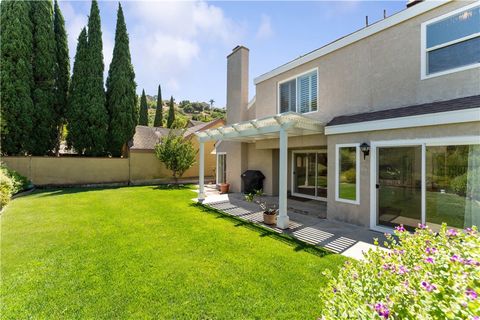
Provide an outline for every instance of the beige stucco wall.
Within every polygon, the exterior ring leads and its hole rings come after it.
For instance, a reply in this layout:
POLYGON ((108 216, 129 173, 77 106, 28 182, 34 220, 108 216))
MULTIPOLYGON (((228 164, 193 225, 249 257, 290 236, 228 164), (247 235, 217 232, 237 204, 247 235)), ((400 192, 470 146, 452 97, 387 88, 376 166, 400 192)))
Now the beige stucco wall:
POLYGON ((388 130, 358 133, 335 135, 328 136, 328 191, 327 214, 328 218, 347 222, 369 227, 370 221, 370 156, 363 160, 363 154, 361 154, 360 163, 360 205, 350 204, 335 201, 335 162, 337 161, 335 157, 335 145, 345 143, 361 143, 366 142, 370 145, 372 141, 398 140, 430 138, 464 136, 478 136, 480 141, 480 122, 473 122, 469 123, 445 125, 392 130, 388 130))
POLYGON ((128 170, 128 159, 92 158, 78 158, 32 157, 2 157, 2 161, 10 168, 29 178, 35 185, 67 185, 84 184, 107 183, 124 183, 128 182, 129 175, 128 170))
POLYGON ((327 123, 335 116, 417 104, 480 94, 480 68, 457 72, 442 76, 421 80, 420 71, 421 44, 420 37, 421 23, 463 6, 468 5, 469 1, 456 1, 442 6, 328 54, 306 64, 300 66, 257 84, 256 89, 256 112, 254 119, 277 114, 277 83, 313 68, 318 68, 319 89, 318 102, 318 111, 307 115, 327 123))
MULTIPOLYGON (((10 168, 29 178, 36 185, 70 185, 116 183, 126 183, 130 182, 134 184, 166 182, 171 180, 171 172, 157 159, 153 150, 131 150, 129 158, 97 158, 75 157, 2 157, 2 161, 10 168)), ((211 153, 214 149, 214 142, 207 142, 205 146, 205 176, 211 180, 215 175, 216 161, 216 155, 211 153)), ((187 179, 196 179, 199 174, 199 155, 197 152, 196 161, 193 167, 186 171, 182 178, 187 179)), ((198 139, 192 139, 193 146, 198 151, 198 139)))

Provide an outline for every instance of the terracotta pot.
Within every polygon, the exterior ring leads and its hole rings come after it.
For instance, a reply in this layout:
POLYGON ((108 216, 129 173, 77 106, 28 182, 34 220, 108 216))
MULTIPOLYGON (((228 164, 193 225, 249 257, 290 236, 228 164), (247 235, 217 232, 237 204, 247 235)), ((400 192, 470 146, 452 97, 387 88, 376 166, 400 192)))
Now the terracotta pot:
POLYGON ((229 191, 229 184, 227 183, 224 183, 220 184, 220 193, 223 194, 228 193, 229 191))
POLYGON ((277 220, 277 214, 268 214, 264 213, 263 215, 263 219, 264 223, 268 225, 272 225, 276 224, 277 220))

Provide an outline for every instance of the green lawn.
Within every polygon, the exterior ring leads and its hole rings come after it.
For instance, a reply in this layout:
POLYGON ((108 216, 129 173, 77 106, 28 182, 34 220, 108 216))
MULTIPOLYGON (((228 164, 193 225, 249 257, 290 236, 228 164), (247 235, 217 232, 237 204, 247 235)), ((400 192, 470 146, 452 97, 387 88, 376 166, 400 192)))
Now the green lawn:
POLYGON ((194 205, 191 201, 195 194, 189 190, 172 190, 153 187, 126 187, 115 189, 82 189, 48 190, 13 200, 1 216, 1 269, 2 275, 1 298, 1 319, 117 319, 121 318, 204 319, 268 319, 314 319, 321 313, 318 295, 321 290, 326 290, 322 272, 327 269, 335 271, 346 258, 309 247, 255 226, 194 205))

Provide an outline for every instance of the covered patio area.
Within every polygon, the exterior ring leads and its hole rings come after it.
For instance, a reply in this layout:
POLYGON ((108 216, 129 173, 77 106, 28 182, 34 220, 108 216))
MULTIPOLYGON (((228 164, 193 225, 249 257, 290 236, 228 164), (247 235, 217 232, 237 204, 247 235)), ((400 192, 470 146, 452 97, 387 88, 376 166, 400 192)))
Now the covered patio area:
MULTIPOLYGON (((289 224, 287 229, 280 228, 277 226, 270 226, 263 223, 263 213, 257 204, 245 201, 245 195, 241 193, 220 194, 214 185, 208 185, 203 187, 205 198, 202 202, 202 204, 242 220, 261 225, 266 228, 279 233, 287 234, 299 240, 312 245, 318 246, 354 259, 363 259, 363 252, 376 248, 373 243, 376 237, 381 244, 385 239, 384 234, 377 232, 368 230, 358 226, 326 219, 326 208, 323 202, 313 200, 305 201, 300 201, 294 198, 288 198, 287 214, 289 218, 289 224)), ((278 197, 267 197, 269 202, 278 201, 278 197)))
POLYGON ((195 133, 200 143, 199 154, 199 194, 198 198, 200 202, 209 202, 208 196, 205 191, 204 180, 204 143, 210 141, 228 141, 252 143, 259 140, 272 139, 279 138, 278 177, 278 207, 277 228, 282 229, 289 229, 290 223, 287 207, 288 207, 287 201, 288 191, 287 183, 288 179, 288 141, 289 137, 302 136, 323 133, 324 127, 319 121, 294 112, 288 112, 259 119, 241 122, 222 127, 211 129, 195 133))

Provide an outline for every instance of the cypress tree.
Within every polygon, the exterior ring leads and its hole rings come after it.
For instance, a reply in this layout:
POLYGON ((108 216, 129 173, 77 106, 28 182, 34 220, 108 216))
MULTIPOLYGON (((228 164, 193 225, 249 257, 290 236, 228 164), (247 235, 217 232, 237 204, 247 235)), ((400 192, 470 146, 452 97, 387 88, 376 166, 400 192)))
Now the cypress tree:
POLYGON ((53 8, 51 0, 31 1, 31 18, 33 25, 33 48, 32 63, 34 87, 32 93, 34 108, 32 116, 33 124, 33 131, 30 137, 29 152, 34 155, 44 155, 55 148, 57 136, 55 113, 55 97, 54 93, 55 85, 56 55, 56 51, 55 36, 53 28, 53 8))
POLYGON ((156 111, 154 121, 154 127, 162 127, 163 125, 163 103, 161 93, 161 87, 159 84, 158 89, 157 102, 156 107, 156 111))
POLYGON ((140 108, 139 121, 138 123, 139 125, 148 126, 148 107, 145 92, 146 91, 142 90, 142 94, 140 102, 140 108))
POLYGON ((69 147, 73 147, 78 153, 83 154, 91 147, 91 137, 89 131, 90 129, 88 123, 90 117, 89 98, 85 93, 89 88, 89 83, 88 72, 86 68, 88 57, 88 52, 87 33, 84 27, 79 36, 77 46, 73 68, 72 78, 70 84, 66 117, 68 128, 67 142, 69 147))
POLYGON ((169 107, 167 122, 167 127, 170 128, 171 128, 175 120, 175 116, 174 103, 173 97, 172 95, 170 100, 169 107))
POLYGON ((135 76, 129 48, 129 39, 122 8, 119 3, 117 14, 117 21, 112 61, 110 65, 109 72, 106 84, 106 89, 107 108, 110 116, 109 129, 109 151, 114 156, 120 156, 122 148, 127 142, 133 138, 137 121, 136 96, 136 89, 135 76))
POLYGON ((66 113, 68 88, 70 79, 70 66, 68 45, 68 41, 65 26, 65 22, 59 6, 57 0, 55 0, 54 7, 54 30, 56 46, 56 66, 55 89, 55 105, 57 134, 56 147, 57 155, 61 138, 61 134, 64 126, 66 113))
POLYGON ((88 23, 88 31, 87 35, 88 43, 87 49, 88 57, 86 63, 86 69, 88 77, 88 89, 85 93, 87 97, 88 105, 83 106, 89 109, 88 120, 81 124, 88 127, 88 133, 89 145, 85 150, 85 154, 95 156, 103 154, 106 147, 106 143, 108 126, 108 113, 106 107, 106 102, 103 79, 104 68, 103 55, 103 48, 101 26, 100 14, 97 1, 93 0, 92 3, 88 23))
POLYGON ((4 0, 0 2, 0 35, 1 39, 0 54, 0 73, 1 81, 0 94, 1 106, 0 110, 1 120, 1 140, 2 154, 19 155, 26 152, 32 128, 32 121, 31 117, 33 106, 31 95, 32 75, 31 59, 32 55, 32 26, 30 18, 30 2, 4 0))

